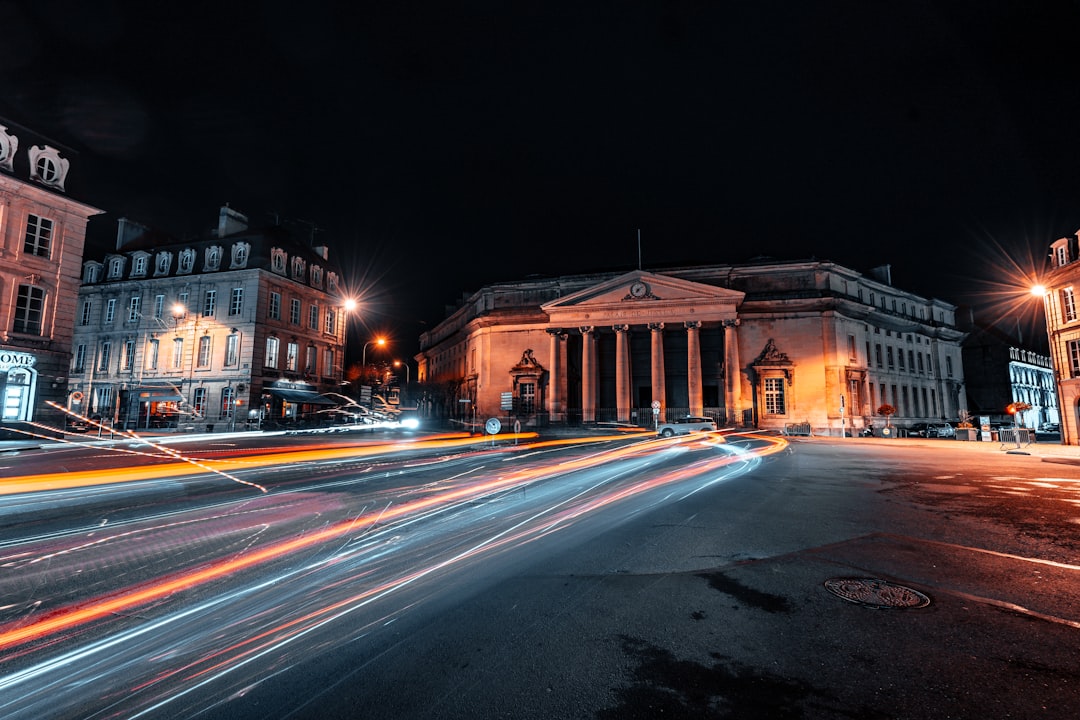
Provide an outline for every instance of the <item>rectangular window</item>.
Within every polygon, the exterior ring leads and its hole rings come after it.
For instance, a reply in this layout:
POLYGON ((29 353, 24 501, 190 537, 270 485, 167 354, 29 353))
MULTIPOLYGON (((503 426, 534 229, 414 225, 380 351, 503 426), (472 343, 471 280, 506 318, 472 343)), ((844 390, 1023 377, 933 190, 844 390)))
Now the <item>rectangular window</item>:
POLYGON ((278 364, 279 342, 278 338, 274 337, 268 337, 266 343, 266 349, 264 362, 264 366, 268 368, 277 368, 278 364))
POLYGON ((313 345, 306 348, 306 356, 304 372, 309 375, 316 375, 316 349, 313 345))
POLYGON ((209 289, 204 292, 202 315, 204 317, 213 317, 216 307, 216 289, 209 289))
POLYGON ((140 317, 141 297, 139 296, 134 296, 129 299, 128 316, 128 323, 137 323, 140 317))
POLYGON ((99 357, 98 372, 107 372, 108 370, 111 353, 111 342, 107 341, 102 343, 99 357))
POLYGON ((786 414, 784 391, 784 378, 774 378, 764 378, 765 410, 768 415, 781 415, 786 414))
POLYGON ((93 407, 95 412, 106 414, 107 417, 111 417, 112 405, 112 388, 108 385, 95 389, 96 400, 93 407))
POLYGON ((234 333, 226 337, 225 364, 226 367, 234 367, 238 364, 239 358, 239 335, 234 333))
POLYGON ((172 364, 172 369, 182 369, 183 365, 183 355, 184 347, 183 349, 184 342, 183 338, 175 338, 173 342, 174 347, 173 351, 172 364))
POLYGON ((529 414, 534 413, 536 389, 535 383, 525 382, 519 383, 519 409, 522 413, 529 414))
POLYGON ((1065 322, 1071 322, 1077 320, 1076 306, 1075 302, 1074 291, 1072 287, 1061 289, 1061 297, 1063 317, 1065 322))
POLYGON ((73 365, 73 372, 80 373, 85 372, 86 348, 87 348, 86 344, 79 344, 75 349, 73 365))
POLYGON ((28 217, 24 246, 24 252, 33 255, 44 257, 50 257, 51 240, 53 232, 53 221, 30 213, 28 217))
POLYGON ((242 313, 243 305, 243 287, 232 288, 231 293, 229 311, 229 316, 237 316, 242 313))
POLYGON ((210 366, 211 350, 211 339, 209 335, 205 335, 200 337, 198 342, 197 367, 206 368, 210 366))
POLYGON ((902 348, 897 351, 898 366, 901 371, 906 371, 905 360, 904 352, 902 348))
POLYGON ((953 365, 951 356, 946 356, 945 361, 946 359, 946 371, 948 379, 953 377, 953 365))
POLYGON ((189 305, 189 292, 182 292, 178 294, 177 300, 177 304, 179 307, 178 311, 174 310, 173 315, 177 320, 186 319, 189 305))
POLYGON ((878 368, 883 368, 882 348, 881 344, 875 344, 875 358, 876 364, 878 368))
POLYGON ((886 352, 887 366, 890 370, 894 368, 894 355, 892 346, 886 346, 886 352))
POLYGON ((299 345, 295 342, 289 342, 287 345, 285 369, 291 372, 296 372, 298 368, 299 345))
POLYGON ((92 311, 92 302, 89 300, 84 300, 82 304, 80 318, 80 325, 84 326, 89 325, 92 311))
POLYGON ((281 318, 281 294, 277 292, 270 292, 269 297, 268 318, 278 320, 281 318))
POLYGON ((933 413, 928 403, 927 388, 921 388, 922 396, 922 403, 924 411, 926 417, 933 417, 933 413))
POLYGON ((908 360, 909 368, 912 373, 916 372, 914 350, 908 350, 908 360))
POLYGON ((932 417, 936 417, 938 413, 936 394, 936 390, 930 389, 930 398, 931 402, 929 415, 932 417))
POLYGON ((898 393, 898 389, 897 385, 891 385, 892 404, 896 409, 896 414, 900 415, 904 414, 900 405, 900 398, 898 393))
POLYGON ((107 299, 104 323, 108 324, 114 322, 116 307, 116 299, 107 299))
POLYGON ((14 332, 36 335, 42 335, 42 325, 45 297, 45 290, 31 285, 20 285, 18 290, 13 327, 14 332))
POLYGON ((335 310, 327 309, 325 316, 325 323, 324 332, 327 334, 335 334, 336 316, 335 310))
POLYGON ((151 339, 148 344, 147 351, 147 355, 145 365, 147 370, 157 370, 160 344, 158 339, 151 339))
POLYGON ((193 393, 193 411, 196 416, 201 417, 205 416, 207 393, 207 389, 204 387, 196 387, 193 393))
POLYGON ((224 418, 231 418, 233 414, 235 405, 235 390, 231 386, 223 388, 221 395, 221 402, 220 415, 224 418))
POLYGON ((333 349, 328 348, 324 350, 324 358, 322 372, 323 377, 332 377, 336 370, 334 361, 335 357, 333 349))
POLYGON ((163 319, 165 296, 160 294, 155 296, 153 308, 153 317, 157 319, 163 319))
POLYGON ((852 334, 848 334, 848 341, 849 357, 852 362, 857 362, 857 352, 856 337, 852 334))
POLYGON ((290 324, 296 325, 300 325, 301 321, 301 300, 294 298, 290 302, 290 324))
MULTIPOLYGON (((888 401, 886 393, 886 386, 883 382, 880 385, 880 404, 883 405, 888 404, 888 401)), ((876 413, 876 407, 875 410, 876 413)))
POLYGON ((313 302, 309 308, 309 329, 314 330, 318 330, 319 312, 319 306, 313 302))
POLYGON ((134 367, 136 345, 135 340, 131 339, 125 341, 123 349, 123 356, 122 358, 123 370, 130 372, 134 367))
POLYGON ((1068 343, 1068 354, 1071 373, 1071 377, 1080 377, 1080 341, 1076 340, 1070 340, 1068 343))

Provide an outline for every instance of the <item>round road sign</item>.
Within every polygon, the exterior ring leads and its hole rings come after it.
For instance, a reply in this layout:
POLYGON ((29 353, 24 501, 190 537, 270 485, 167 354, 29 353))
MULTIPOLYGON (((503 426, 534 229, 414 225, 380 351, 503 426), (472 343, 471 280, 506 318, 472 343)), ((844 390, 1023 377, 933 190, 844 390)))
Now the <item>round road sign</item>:
POLYGON ((501 429, 501 421, 497 418, 489 418, 485 424, 485 428, 488 434, 494 435, 499 433, 501 429))

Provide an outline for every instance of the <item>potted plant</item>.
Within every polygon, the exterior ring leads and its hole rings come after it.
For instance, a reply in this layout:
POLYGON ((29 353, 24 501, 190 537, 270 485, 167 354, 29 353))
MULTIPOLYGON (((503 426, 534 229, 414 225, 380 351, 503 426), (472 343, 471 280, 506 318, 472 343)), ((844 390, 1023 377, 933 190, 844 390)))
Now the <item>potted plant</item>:
POLYGON ((957 426, 955 440, 974 441, 978 440, 978 430, 973 426, 971 414, 966 410, 960 410, 958 416, 960 421, 957 426))
POLYGON ((891 427, 891 416, 897 412, 895 407, 887 403, 877 407, 877 413, 886 417, 886 424, 884 428, 882 428, 882 437, 894 437, 893 431, 891 427))

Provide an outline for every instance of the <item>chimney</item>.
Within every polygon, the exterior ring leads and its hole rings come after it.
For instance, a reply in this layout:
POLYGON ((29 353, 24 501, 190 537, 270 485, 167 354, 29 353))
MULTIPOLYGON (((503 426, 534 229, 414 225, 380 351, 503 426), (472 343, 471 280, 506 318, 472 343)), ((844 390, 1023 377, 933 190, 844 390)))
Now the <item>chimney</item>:
POLYGON ((891 277, 891 265, 886 264, 871 269, 868 273, 872 278, 887 285, 892 286, 891 277))
POLYGON ((248 229, 248 218, 244 215, 231 209, 226 205, 221 208, 216 236, 220 238, 239 232, 244 231, 248 229))
POLYGON ((117 227, 116 250, 120 250, 126 245, 138 238, 148 231, 147 227, 138 223, 122 217, 117 221, 117 227))
POLYGON ((312 248, 314 252, 320 256, 324 261, 328 259, 328 247, 324 245, 319 245, 312 248))

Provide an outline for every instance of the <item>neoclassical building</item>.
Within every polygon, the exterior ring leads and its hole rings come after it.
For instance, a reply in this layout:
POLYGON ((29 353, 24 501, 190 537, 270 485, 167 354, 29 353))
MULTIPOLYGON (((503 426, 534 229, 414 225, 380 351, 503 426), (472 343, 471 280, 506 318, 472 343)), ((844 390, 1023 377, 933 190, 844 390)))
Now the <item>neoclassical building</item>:
POLYGON ((1052 366, 1056 379, 1061 440, 1064 445, 1080 445, 1080 312, 1077 305, 1077 296, 1080 292, 1080 248, 1078 244, 1079 231, 1074 236, 1061 238, 1051 244, 1050 260, 1051 268, 1043 280, 1044 294, 1044 307, 1052 366))
POLYGON ((64 406, 68 396, 68 373, 78 285, 88 219, 103 212, 71 197, 68 192, 79 185, 71 167, 76 153, 60 144, 0 117, 0 422, 7 427, 39 434, 64 427, 64 412, 53 405, 64 406))
POLYGON ((68 405, 72 410, 132 429, 191 427, 198 430, 297 424, 332 404, 322 393, 341 391, 346 321, 340 273, 324 245, 314 245, 299 231, 281 224, 251 229, 245 216, 225 206, 220 212, 216 230, 197 240, 176 240, 121 218, 115 250, 85 261, 76 307, 68 405))
POLYGON ((619 422, 651 427, 655 421, 688 414, 714 416, 721 424, 783 430, 796 428, 837 435, 886 420, 875 411, 886 403, 897 408, 892 424, 955 418, 966 406, 960 344, 965 334, 956 327, 956 306, 893 288, 887 266, 868 276, 828 261, 781 262, 769 259, 750 263, 569 276, 489 285, 469 297, 452 315, 420 338, 419 378, 428 390, 426 409, 433 415, 461 419, 511 416, 522 424, 619 422))

